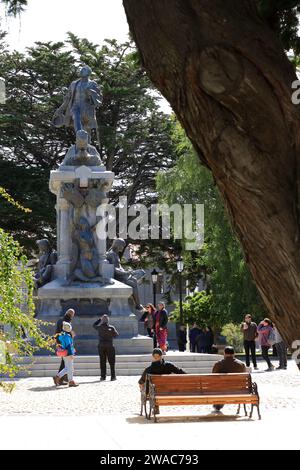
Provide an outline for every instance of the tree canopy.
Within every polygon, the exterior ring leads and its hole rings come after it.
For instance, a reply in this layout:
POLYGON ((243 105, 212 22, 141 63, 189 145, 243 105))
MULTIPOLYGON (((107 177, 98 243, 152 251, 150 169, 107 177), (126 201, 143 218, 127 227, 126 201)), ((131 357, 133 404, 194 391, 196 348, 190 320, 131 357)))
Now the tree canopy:
POLYGON ((184 204, 204 204, 205 223, 204 240, 204 245, 199 252, 184 251, 184 241, 182 245, 182 251, 184 255, 185 266, 184 275, 192 291, 201 277, 207 284, 207 291, 210 296, 211 310, 221 324, 232 321, 239 321, 246 311, 263 315, 263 304, 252 280, 241 249, 230 225, 219 194, 211 173, 204 166, 200 165, 196 154, 180 125, 177 123, 174 129, 173 138, 176 146, 178 158, 175 165, 170 169, 159 173, 157 179, 157 188, 160 202, 171 205, 175 203, 184 204))
POLYGON ((41 331, 40 326, 43 324, 34 318, 35 312, 33 297, 33 274, 27 267, 27 260, 20 245, 11 236, 0 229, 0 326, 5 328, 0 328, 0 342, 5 345, 5 360, 0 362, 0 375, 3 374, 13 376, 19 368, 17 361, 18 356, 28 356, 40 348, 50 348, 49 338, 41 331))

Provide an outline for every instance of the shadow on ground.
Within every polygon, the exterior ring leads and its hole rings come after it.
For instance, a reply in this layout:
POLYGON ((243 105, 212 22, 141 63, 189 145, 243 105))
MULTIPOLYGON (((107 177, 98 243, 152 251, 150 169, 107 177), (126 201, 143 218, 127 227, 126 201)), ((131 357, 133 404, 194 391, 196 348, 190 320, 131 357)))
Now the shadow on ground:
MULTIPOLYGON (((247 417, 248 416, 233 415, 217 414, 219 415, 211 414, 206 415, 194 416, 189 415, 187 416, 183 415, 177 416, 167 415, 163 416, 161 415, 157 416, 157 421, 161 423, 180 422, 184 423, 189 422, 203 422, 201 421, 210 422, 218 422, 222 421, 226 422, 231 421, 229 422, 235 421, 233 422, 255 421, 255 419, 247 417)), ((144 416, 137 416, 133 417, 126 418, 127 424, 155 424, 153 418, 151 420, 147 420, 144 416)))

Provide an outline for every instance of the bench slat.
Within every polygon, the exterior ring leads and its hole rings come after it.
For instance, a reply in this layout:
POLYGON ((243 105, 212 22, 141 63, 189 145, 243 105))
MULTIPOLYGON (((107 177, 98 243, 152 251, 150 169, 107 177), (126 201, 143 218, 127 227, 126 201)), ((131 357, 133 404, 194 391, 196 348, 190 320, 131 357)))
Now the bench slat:
POLYGON ((228 395, 226 396, 222 395, 200 396, 179 396, 157 396, 155 401, 158 406, 171 406, 178 405, 176 406, 185 405, 196 405, 200 404, 204 405, 223 404, 258 404, 258 399, 256 395, 228 395))

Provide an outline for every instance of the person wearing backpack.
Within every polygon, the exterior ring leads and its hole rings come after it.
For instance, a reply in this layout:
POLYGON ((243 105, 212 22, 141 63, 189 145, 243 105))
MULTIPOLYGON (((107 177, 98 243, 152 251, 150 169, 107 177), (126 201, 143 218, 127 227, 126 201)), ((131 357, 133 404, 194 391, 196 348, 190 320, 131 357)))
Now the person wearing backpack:
POLYGON ((61 378, 66 374, 68 378, 68 383, 69 387, 76 387, 78 386, 73 379, 74 369, 74 359, 75 351, 72 334, 72 327, 70 323, 64 321, 62 325, 62 331, 57 337, 57 355, 64 358, 65 368, 60 371, 54 378, 54 382, 56 386, 61 385, 61 378))
POLYGON ((270 319, 266 318, 258 325, 257 332, 258 330, 259 339, 259 343, 261 347, 262 353, 262 355, 264 359, 267 363, 268 367, 267 371, 273 371, 275 367, 274 366, 271 362, 268 354, 269 348, 275 344, 275 338, 274 329, 272 325, 272 321, 270 319))
MULTIPOLYGON (((63 317, 59 318, 56 325, 55 338, 57 339, 61 332, 62 332, 62 328, 63 322, 66 322, 72 324, 72 321, 75 315, 75 310, 71 308, 69 308, 65 313, 63 317)), ((66 385, 68 384, 68 380, 67 375, 66 375, 62 377, 60 381, 60 385, 66 385)), ((64 358, 62 355, 60 366, 58 372, 59 374, 64 368, 65 370, 65 365, 64 358)), ((71 333, 73 338, 75 337, 74 329, 73 328, 71 333)))

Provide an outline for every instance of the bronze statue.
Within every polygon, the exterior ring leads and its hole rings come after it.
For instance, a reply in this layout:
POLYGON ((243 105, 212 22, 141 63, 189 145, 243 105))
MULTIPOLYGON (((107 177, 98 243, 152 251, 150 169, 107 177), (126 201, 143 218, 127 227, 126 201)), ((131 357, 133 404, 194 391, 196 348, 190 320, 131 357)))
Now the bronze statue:
POLYGON ((53 267, 57 260, 57 255, 56 251, 52 250, 48 239, 41 239, 36 242, 39 250, 38 271, 34 274, 35 287, 37 288, 41 287, 52 280, 53 267))
POLYGON ((124 270, 121 265, 120 254, 124 251, 126 244, 124 240, 120 238, 114 240, 110 249, 106 255, 107 259, 110 263, 114 265, 114 275, 115 279, 128 285, 134 290, 132 295, 136 309, 139 310, 143 310, 143 307, 140 303, 139 295, 138 290, 138 281, 144 277, 145 273, 143 270, 124 270))
POLYGON ((99 275, 99 259, 94 238, 94 232, 96 225, 91 227, 88 221, 85 217, 80 217, 78 224, 75 225, 73 235, 72 265, 70 281, 79 280, 85 282, 102 282, 102 278, 99 275))
POLYGON ((61 106, 55 112, 52 122, 54 126, 59 127, 64 125, 67 127, 74 127, 75 133, 79 131, 87 131, 89 144, 91 141, 91 130, 96 129, 98 144, 100 144, 99 134, 96 119, 96 109, 101 103, 101 95, 99 87, 96 82, 89 78, 92 72, 91 68, 85 64, 80 71, 80 78, 72 82, 61 106))

